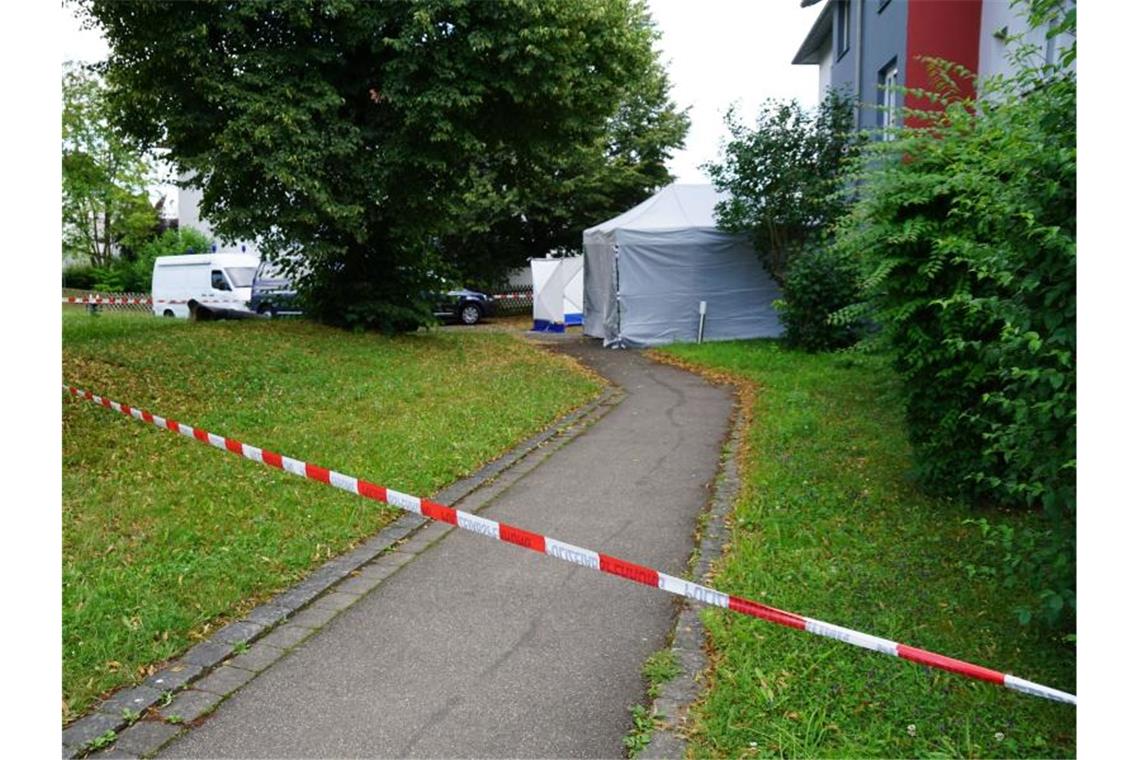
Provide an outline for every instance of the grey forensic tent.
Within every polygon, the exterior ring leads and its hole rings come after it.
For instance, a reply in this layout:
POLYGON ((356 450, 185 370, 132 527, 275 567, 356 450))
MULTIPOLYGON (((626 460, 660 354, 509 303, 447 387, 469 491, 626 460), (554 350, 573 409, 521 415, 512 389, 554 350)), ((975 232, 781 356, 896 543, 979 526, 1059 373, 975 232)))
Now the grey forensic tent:
POLYGON ((623 214, 584 231, 584 334, 603 339, 605 346, 637 347, 697 341, 700 301, 708 303, 704 334, 706 341, 779 336, 784 332, 771 302, 780 297, 779 287, 765 270, 747 237, 717 230, 713 210, 720 196, 711 185, 674 183, 623 214))

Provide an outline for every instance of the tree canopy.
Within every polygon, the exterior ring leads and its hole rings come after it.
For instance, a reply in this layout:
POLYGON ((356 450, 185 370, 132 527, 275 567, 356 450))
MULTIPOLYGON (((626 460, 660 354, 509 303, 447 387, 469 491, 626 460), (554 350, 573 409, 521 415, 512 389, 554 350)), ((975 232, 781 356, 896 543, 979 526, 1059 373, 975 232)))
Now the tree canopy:
POLYGON ((63 106, 62 119, 62 196, 63 252, 67 258, 101 266, 110 264, 117 247, 137 245, 154 233, 159 214, 148 200, 145 182, 153 167, 147 153, 112 124, 109 118, 105 84, 96 72, 80 64, 68 63, 64 68, 62 83, 63 106))
POLYGON ((106 69, 119 122, 133 137, 168 149, 170 162, 203 191, 202 211, 222 238, 258 238, 269 255, 295 249, 308 258, 307 297, 311 313, 332 322, 393 328, 412 326, 430 317, 418 298, 435 274, 467 269, 471 260, 499 266, 528 247, 564 243, 603 206, 607 214, 667 179, 662 165, 668 149, 679 144, 688 123, 667 100, 667 84, 652 47, 655 31, 641 0, 583 0, 579 2, 435 0, 379 3, 354 0, 250 0, 242 3, 79 0, 88 15, 103 31, 112 50, 106 69))

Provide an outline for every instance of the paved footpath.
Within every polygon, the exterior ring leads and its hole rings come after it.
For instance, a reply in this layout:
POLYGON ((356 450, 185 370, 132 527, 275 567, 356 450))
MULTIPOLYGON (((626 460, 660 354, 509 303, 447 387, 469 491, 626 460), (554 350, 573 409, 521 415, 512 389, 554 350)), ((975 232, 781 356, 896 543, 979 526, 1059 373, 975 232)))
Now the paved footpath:
MULTIPOLYGON (((453 530, 221 705, 213 716, 164 750, 166 757, 622 757, 622 738, 630 727, 629 706, 645 698, 640 668, 647 656, 664 645, 675 611, 673 596, 458 530, 453 530)), ((608 414, 503 491, 480 514, 679 576, 693 547, 694 520, 707 499, 731 416, 731 393, 693 375, 651 362, 633 351, 607 351, 584 339, 559 346, 623 388, 626 395, 608 414)), ((478 492, 456 506, 470 509, 478 492)))

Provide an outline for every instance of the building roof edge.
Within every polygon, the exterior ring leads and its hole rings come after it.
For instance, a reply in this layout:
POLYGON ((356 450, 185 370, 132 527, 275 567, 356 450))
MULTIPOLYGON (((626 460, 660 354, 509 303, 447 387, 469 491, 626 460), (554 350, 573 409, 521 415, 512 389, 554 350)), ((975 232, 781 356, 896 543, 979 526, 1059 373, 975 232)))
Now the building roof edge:
MULTIPOLYGON (((821 61, 818 52, 824 41, 830 37, 832 32, 831 15, 834 0, 828 0, 819 14, 797 52, 792 60, 793 65, 818 65, 821 61)), ((811 4, 804 2, 801 7, 806 7, 811 4)))

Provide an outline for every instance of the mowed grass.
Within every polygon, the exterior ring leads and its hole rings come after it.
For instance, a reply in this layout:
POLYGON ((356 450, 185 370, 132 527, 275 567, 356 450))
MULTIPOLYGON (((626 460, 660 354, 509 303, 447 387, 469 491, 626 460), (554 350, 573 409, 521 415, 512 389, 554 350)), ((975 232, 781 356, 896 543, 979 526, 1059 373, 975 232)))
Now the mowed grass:
MULTIPOLYGON (((63 381, 157 414, 413 494, 427 495, 477 467, 597 393, 599 385, 568 361, 495 331, 436 331, 395 338, 333 330, 299 321, 192 323, 143 315, 106 313, 94 318, 79 310, 63 315, 63 381)), ((64 720, 78 716, 104 691, 143 679, 154 664, 177 655, 197 640, 394 519, 399 511, 269 468, 67 396, 63 406, 63 664, 64 720)))
MULTIPOLYGON (((1075 690, 1075 654, 1072 644, 1017 624, 1012 609, 1032 592, 966 574, 963 564, 996 565, 999 560, 978 543, 976 530, 961 521, 984 514, 991 522, 1015 524, 1036 518, 1031 515, 973 511, 965 504, 925 497, 910 478, 911 460, 894 376, 877 357, 800 354, 765 340, 670 347, 663 354, 749 382, 755 390, 743 475, 743 491, 732 518, 730 548, 717 569, 715 587, 797 613, 969 661, 1071 692, 1075 690)), ((1075 709, 735 614, 711 609, 704 612, 711 637, 711 685, 696 710, 690 755, 701 757, 797 756, 816 757, 1057 757, 1075 754, 1075 709)))

